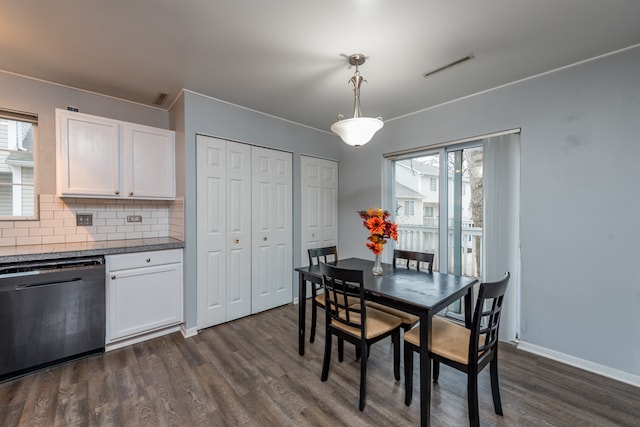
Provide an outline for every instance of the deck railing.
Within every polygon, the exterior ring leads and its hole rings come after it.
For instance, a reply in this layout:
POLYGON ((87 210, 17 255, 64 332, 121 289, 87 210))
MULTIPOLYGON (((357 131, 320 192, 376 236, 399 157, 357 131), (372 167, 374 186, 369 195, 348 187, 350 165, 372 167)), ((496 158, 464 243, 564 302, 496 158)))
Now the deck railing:
MULTIPOLYGON (((438 239, 439 231, 437 226, 411 225, 402 225, 398 224, 398 234, 397 249, 434 253, 434 270, 445 271, 445 269, 440 267, 440 263, 438 249, 439 243, 438 239)), ((478 227, 463 226, 462 230, 460 259, 461 267, 461 274, 467 276, 480 277, 481 272, 476 257, 476 248, 482 248, 482 228, 478 227)), ((448 255, 451 265, 453 258, 453 249, 450 245, 448 255)), ((449 228, 448 242, 451 242, 453 238, 453 229, 449 228)), ((453 272, 452 267, 448 271, 453 272)))

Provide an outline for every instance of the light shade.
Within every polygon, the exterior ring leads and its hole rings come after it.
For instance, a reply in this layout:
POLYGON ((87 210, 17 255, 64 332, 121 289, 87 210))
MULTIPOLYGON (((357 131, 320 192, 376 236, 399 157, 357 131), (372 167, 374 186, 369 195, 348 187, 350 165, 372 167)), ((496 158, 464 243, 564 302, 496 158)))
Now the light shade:
POLYGON ((331 131, 339 135, 346 144, 353 146, 356 148, 369 142, 377 131, 383 127, 383 122, 380 118, 358 117, 348 119, 340 120, 334 123, 331 127, 331 131))
POLYGON ((375 118, 363 117, 360 107, 360 89, 361 85, 364 80, 359 71, 358 67, 366 62, 364 54, 354 54, 349 57, 349 64, 355 67, 355 73, 348 82, 353 83, 354 101, 354 111, 353 118, 342 120, 343 115, 338 115, 338 121, 331 126, 331 131, 339 135, 344 142, 351 146, 357 148, 369 142, 377 131, 383 127, 383 123, 381 117, 375 118))

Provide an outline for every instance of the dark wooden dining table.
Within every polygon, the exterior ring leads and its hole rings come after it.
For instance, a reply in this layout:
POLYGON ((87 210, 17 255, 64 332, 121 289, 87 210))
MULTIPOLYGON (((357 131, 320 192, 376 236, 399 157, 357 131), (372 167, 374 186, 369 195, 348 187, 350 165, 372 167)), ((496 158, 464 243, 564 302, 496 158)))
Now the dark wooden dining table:
MULTIPOLYGON (((349 258, 330 263, 341 268, 364 271, 364 286, 366 299, 384 304, 420 316, 420 342, 428 344, 420 347, 420 400, 421 426, 428 426, 430 421, 431 369, 427 353, 431 343, 431 328, 432 316, 464 296, 465 320, 468 326, 471 320, 471 299, 473 285, 478 282, 475 278, 436 272, 431 273, 399 266, 395 268, 389 264, 383 264, 383 276, 374 276, 371 272, 373 261, 357 258, 349 258)), ((322 276, 318 265, 294 268, 299 274, 299 317, 298 322, 299 354, 304 356, 305 346, 306 287, 307 282, 322 283, 322 276)))

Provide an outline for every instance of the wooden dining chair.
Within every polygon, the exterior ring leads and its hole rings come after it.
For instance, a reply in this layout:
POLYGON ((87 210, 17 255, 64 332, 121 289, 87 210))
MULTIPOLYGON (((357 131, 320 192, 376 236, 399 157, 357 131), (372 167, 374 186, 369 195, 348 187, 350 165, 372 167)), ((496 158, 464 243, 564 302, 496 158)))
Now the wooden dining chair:
MULTIPOLYGON (((317 318, 318 307, 325 308, 325 298, 324 291, 320 292, 323 288, 322 283, 318 283, 312 282, 312 313, 310 337, 310 343, 314 342, 315 338, 317 318)), ((318 265, 322 262, 326 263, 331 261, 336 262, 338 261, 338 255, 336 246, 328 246, 330 247, 314 248, 308 249, 309 265, 318 265)))
MULTIPOLYGON (((470 329, 435 315, 432 320, 431 345, 428 354, 433 363, 433 380, 437 382, 439 375, 439 364, 443 363, 467 374, 467 389, 468 411, 471 426, 479 426, 479 415, 477 378, 480 371, 489 363, 492 394, 495 414, 502 415, 498 376, 498 334, 504 297, 510 276, 508 271, 500 281, 481 283, 470 329)), ((404 334, 405 399, 406 406, 411 405, 413 386, 413 352, 420 352, 420 325, 404 334)))
POLYGON ((432 253, 420 252, 404 250, 400 250, 396 249, 394 252, 393 263, 393 267, 396 268, 398 264, 397 262, 399 259, 406 260, 406 267, 410 269, 411 261, 415 261, 417 271, 420 271, 420 263, 427 263, 427 272, 432 273, 433 271, 434 254, 432 253))
POLYGON ((325 320, 326 330, 325 347, 321 379, 324 383, 328 378, 332 348, 332 336, 336 336, 338 340, 339 361, 343 360, 343 340, 348 341, 356 346, 356 355, 360 360, 360 377, 359 408, 361 412, 365 407, 366 385, 366 374, 369 346, 391 335, 394 351, 394 376, 397 382, 400 378, 400 331, 401 319, 365 305, 363 279, 363 271, 343 269, 321 263, 325 296, 325 320), (351 305, 343 303, 351 299, 357 299, 359 303, 351 305))
MULTIPOLYGON (((393 267, 397 268, 397 260, 405 260, 407 269, 411 267, 412 261, 415 261, 416 268, 419 272, 421 262, 427 264, 427 271, 432 274, 433 270, 434 253, 417 252, 404 250, 394 250, 393 267)), ((388 313, 400 318, 402 321, 402 327, 406 332, 418 323, 419 317, 415 315, 378 303, 369 301, 366 305, 388 313)))

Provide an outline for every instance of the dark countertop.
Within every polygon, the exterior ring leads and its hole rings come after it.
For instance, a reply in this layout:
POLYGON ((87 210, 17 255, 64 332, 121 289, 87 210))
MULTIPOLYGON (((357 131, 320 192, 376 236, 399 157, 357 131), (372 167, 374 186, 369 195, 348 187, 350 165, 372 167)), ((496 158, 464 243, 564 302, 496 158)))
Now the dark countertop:
POLYGON ((180 240, 167 237, 159 238, 132 239, 75 243, 70 243, 0 247, 0 263, 13 263, 27 261, 76 257, 96 256, 139 252, 171 249, 184 248, 184 242, 180 240))

